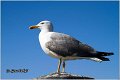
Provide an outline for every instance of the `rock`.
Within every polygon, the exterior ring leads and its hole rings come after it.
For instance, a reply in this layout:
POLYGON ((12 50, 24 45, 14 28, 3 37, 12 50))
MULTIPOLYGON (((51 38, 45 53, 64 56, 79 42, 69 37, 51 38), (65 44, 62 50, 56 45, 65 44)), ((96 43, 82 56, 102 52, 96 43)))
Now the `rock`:
POLYGON ((60 74, 56 73, 52 73, 47 75, 41 76, 37 78, 33 79, 34 80, 47 79, 85 79, 83 80, 88 79, 92 79, 93 80, 94 78, 82 76, 72 74, 64 72, 65 73, 61 72, 60 74))

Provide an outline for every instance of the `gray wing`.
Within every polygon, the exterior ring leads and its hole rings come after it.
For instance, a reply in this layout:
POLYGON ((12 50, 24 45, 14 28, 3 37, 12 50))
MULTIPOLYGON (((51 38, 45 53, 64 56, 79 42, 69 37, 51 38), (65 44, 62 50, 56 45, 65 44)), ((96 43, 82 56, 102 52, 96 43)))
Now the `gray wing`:
POLYGON ((90 56, 90 52, 96 51, 93 49, 93 48, 87 45, 82 43, 74 38, 73 38, 68 35, 60 33, 55 33, 53 34, 52 34, 51 38, 52 40, 46 43, 46 47, 53 52, 54 52, 58 55, 65 57, 70 56, 82 56, 80 57, 85 56, 90 56))

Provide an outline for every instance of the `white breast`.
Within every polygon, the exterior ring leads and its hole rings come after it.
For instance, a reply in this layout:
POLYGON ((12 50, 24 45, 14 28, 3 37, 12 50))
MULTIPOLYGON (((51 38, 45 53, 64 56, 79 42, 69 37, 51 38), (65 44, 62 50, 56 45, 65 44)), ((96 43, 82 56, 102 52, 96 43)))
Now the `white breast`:
POLYGON ((45 44, 51 40, 50 36, 51 38, 51 34, 53 34, 53 32, 48 32, 46 33, 40 33, 39 36, 39 40, 41 47, 45 53, 55 58, 59 58, 59 56, 58 56, 53 52, 48 49, 47 49, 45 44))

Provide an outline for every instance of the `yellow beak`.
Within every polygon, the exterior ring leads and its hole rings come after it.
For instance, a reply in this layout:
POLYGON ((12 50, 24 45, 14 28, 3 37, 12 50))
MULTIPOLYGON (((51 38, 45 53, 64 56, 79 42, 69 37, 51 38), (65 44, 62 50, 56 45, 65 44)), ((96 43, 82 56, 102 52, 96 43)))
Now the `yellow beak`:
POLYGON ((34 26, 30 26, 29 29, 34 29, 40 27, 35 25, 34 26))

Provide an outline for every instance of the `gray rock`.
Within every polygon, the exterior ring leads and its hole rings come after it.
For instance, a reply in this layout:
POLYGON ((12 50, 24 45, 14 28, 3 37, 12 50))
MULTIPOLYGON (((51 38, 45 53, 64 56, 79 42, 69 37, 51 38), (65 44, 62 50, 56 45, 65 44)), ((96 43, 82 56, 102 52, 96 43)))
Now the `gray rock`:
POLYGON ((34 80, 47 79, 80 79, 84 80, 89 79, 93 80, 94 78, 84 76, 76 75, 68 73, 63 73, 61 72, 60 74, 56 73, 52 73, 47 75, 41 76, 37 78, 33 79, 34 80))

